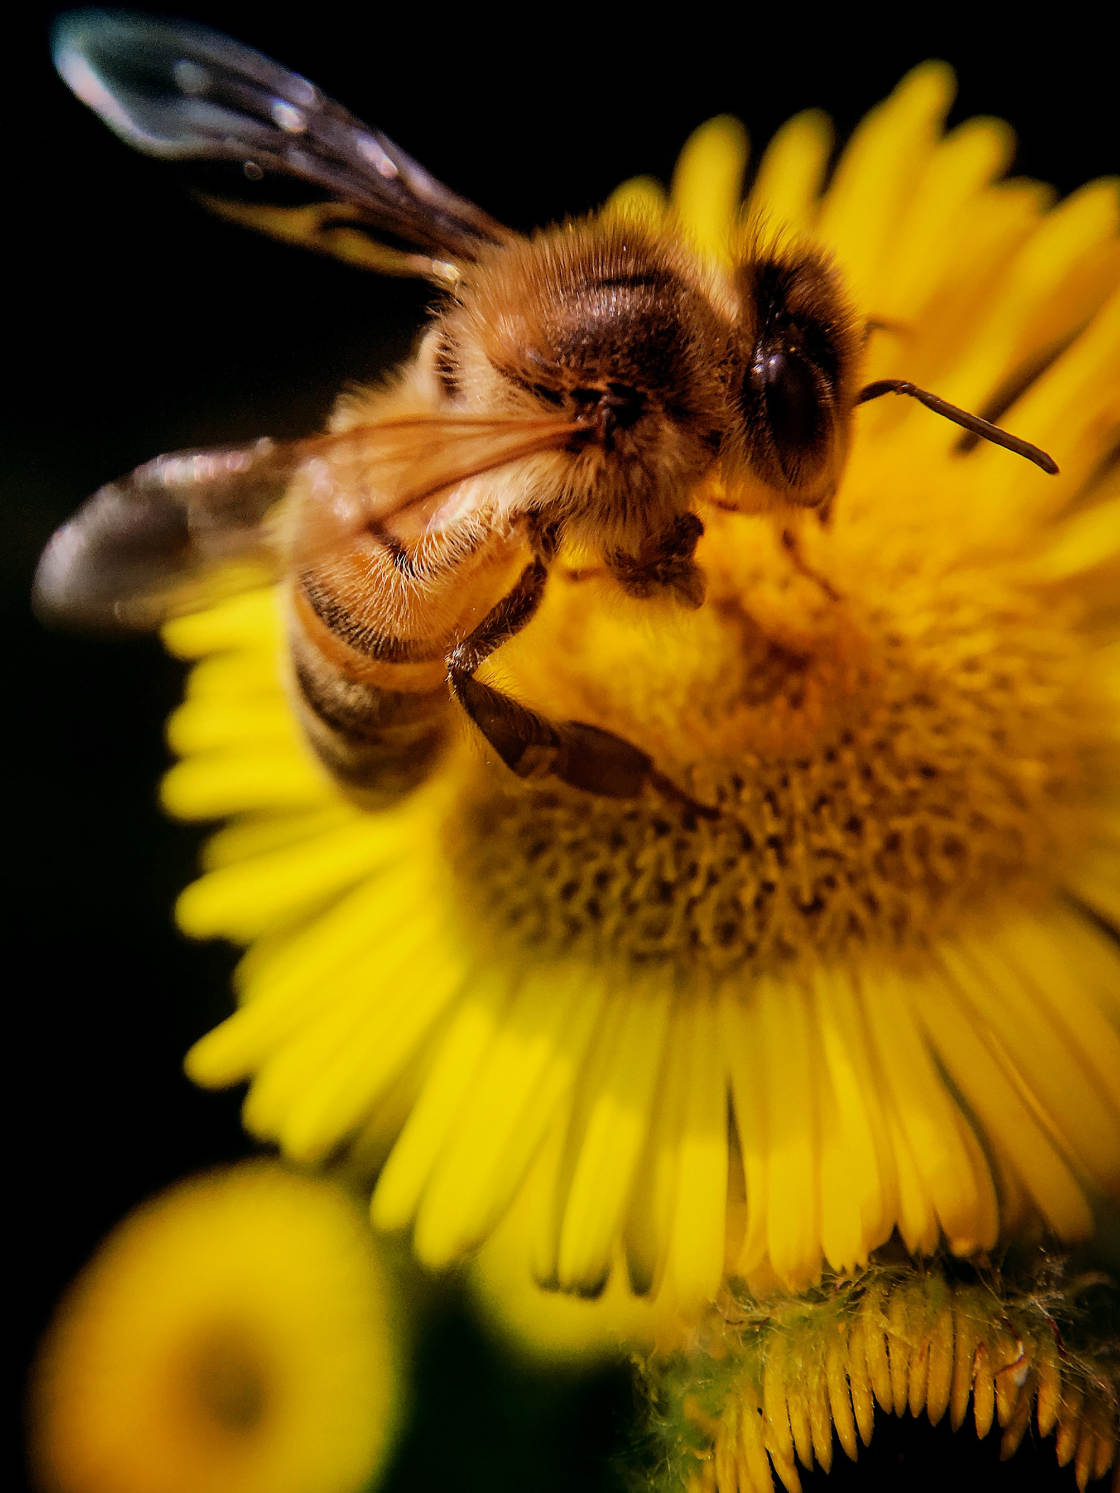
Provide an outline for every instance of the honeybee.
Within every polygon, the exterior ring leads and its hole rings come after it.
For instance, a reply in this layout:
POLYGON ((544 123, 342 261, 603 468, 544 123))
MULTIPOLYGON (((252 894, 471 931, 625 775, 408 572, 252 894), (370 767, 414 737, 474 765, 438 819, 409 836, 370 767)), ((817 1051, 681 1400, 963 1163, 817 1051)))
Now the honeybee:
POLYGON ((522 237, 433 179, 394 143, 351 116, 306 80, 231 39, 193 25, 97 12, 65 17, 55 34, 55 64, 73 91, 131 146, 160 157, 235 161, 254 179, 273 174, 296 178, 327 198, 303 209, 221 209, 268 230, 388 271, 423 276, 442 293, 413 358, 382 388, 343 397, 325 435, 163 455, 99 490, 50 541, 35 577, 39 612, 76 623, 150 626, 208 593, 200 581, 232 560, 250 561, 285 581, 292 690, 308 740, 342 790, 370 807, 392 802, 425 777, 442 749, 456 703, 512 773, 621 799, 652 789, 688 800, 637 745, 587 722, 551 720, 476 677, 483 660, 532 621, 561 548, 589 554, 626 594, 699 607, 705 580, 696 559, 700 494, 718 477, 723 503, 743 512, 828 516, 844 469, 856 406, 888 392, 903 394, 1054 473, 1054 461, 1035 447, 901 379, 859 387, 859 361, 867 332, 827 257, 804 245, 746 254, 726 272, 705 262, 672 232, 601 214, 522 237))

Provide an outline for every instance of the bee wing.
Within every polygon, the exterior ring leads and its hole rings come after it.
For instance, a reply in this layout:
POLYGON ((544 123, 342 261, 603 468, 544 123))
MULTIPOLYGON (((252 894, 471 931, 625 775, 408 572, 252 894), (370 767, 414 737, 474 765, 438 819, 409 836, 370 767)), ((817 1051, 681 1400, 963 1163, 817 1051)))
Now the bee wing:
POLYGON ((170 616, 197 609, 232 591, 267 582, 346 548, 363 531, 472 477, 542 451, 560 449, 580 427, 560 420, 420 415, 365 425, 283 444, 265 438, 247 444, 165 454, 98 490, 52 538, 38 563, 33 592, 34 608, 43 619, 88 629, 151 629, 170 616))
POLYGON ((75 94, 127 143, 146 154, 180 160, 233 160, 258 174, 271 172, 308 182, 334 200, 329 207, 291 209, 211 205, 256 227, 354 259, 353 236, 371 228, 394 235, 424 252, 412 255, 383 245, 372 246, 367 261, 377 267, 453 283, 456 263, 474 259, 480 243, 504 242, 512 232, 439 182, 383 134, 363 124, 307 80, 234 40, 199 25, 139 15, 90 11, 63 16, 53 32, 52 47, 56 68, 75 94), (339 202, 349 207, 345 222, 339 219, 339 202))

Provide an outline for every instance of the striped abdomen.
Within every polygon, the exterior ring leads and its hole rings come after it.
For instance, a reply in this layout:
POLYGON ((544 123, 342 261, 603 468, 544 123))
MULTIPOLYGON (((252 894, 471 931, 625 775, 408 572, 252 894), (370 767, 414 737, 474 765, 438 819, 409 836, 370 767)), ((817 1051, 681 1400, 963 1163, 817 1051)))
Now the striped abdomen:
POLYGON ((422 781, 434 764, 448 735, 452 706, 446 682, 445 658, 450 649, 473 629, 514 580, 524 555, 521 539, 472 524, 468 533, 436 534, 406 545, 387 533, 364 534, 345 555, 303 572, 291 584, 289 633, 293 689, 306 738, 344 792, 368 807, 385 807, 422 781))

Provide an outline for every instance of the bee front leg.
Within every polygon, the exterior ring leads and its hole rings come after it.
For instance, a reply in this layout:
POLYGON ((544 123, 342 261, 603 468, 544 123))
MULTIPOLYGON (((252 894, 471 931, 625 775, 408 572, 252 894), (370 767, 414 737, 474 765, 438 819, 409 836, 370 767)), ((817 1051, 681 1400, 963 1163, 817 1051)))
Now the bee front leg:
POLYGON ((702 521, 690 511, 678 515, 664 530, 647 536, 638 553, 633 555, 616 550, 607 557, 608 569, 628 595, 643 599, 668 592, 681 604, 691 609, 697 609, 703 602, 705 590, 704 574, 693 558, 696 545, 703 532, 702 521))
POLYGON ((452 694, 509 769, 522 779, 554 778, 576 788, 602 796, 621 799, 637 797, 647 784, 705 817, 713 817, 716 811, 698 804, 657 770, 648 754, 613 732, 579 721, 554 722, 473 676, 476 670, 493 651, 523 628, 539 608, 547 576, 546 563, 536 558, 523 572, 514 588, 447 657, 447 677, 452 694))

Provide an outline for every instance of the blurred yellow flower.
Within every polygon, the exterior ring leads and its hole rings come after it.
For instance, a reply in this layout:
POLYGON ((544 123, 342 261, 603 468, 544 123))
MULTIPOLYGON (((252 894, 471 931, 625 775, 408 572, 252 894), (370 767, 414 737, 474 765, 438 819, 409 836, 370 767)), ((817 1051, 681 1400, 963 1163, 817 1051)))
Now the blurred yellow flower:
POLYGON ((604 1289, 593 1296, 542 1289, 525 1268, 543 1200, 540 1195, 550 1180, 540 1167, 471 1261, 465 1277, 474 1311, 491 1336, 524 1360, 556 1368, 578 1369, 597 1362, 629 1357, 636 1347, 670 1350, 691 1340, 696 1312, 683 1312, 667 1292, 655 1300, 631 1293, 624 1269, 614 1269, 604 1289))
MULTIPOLYGON (((974 119, 944 134, 952 75, 934 63, 916 69, 860 126, 825 186, 831 136, 819 114, 798 115, 770 143, 740 207, 745 138, 733 121, 713 121, 687 144, 670 202, 704 250, 718 257, 743 232, 805 235, 831 251, 870 324, 865 377, 902 374, 1054 451, 1062 474, 1050 477, 902 399, 857 410, 853 448, 831 526, 803 531, 804 574, 764 522, 704 506, 705 606, 670 614, 558 567, 540 614, 492 659, 493 677, 548 715, 600 724, 636 743, 716 816, 705 819, 656 794, 624 803, 516 780, 462 733, 432 779, 397 807, 373 816, 346 803, 303 748, 282 687, 283 630, 271 592, 248 594, 167 628, 168 646, 196 663, 169 735, 182 760, 165 781, 166 805, 182 817, 228 817, 177 910, 184 930, 250 945, 238 975, 240 1009, 190 1052, 188 1071, 207 1086, 251 1080, 245 1124, 309 1164, 345 1145, 378 1172, 372 1216, 385 1229, 412 1225, 418 1255, 440 1266, 480 1243, 527 1185, 534 1200, 524 1267, 549 1284, 592 1293, 624 1252, 633 1285, 687 1302, 714 1295, 724 1274, 797 1287, 862 1262, 897 1230, 910 1251, 980 1252, 1008 1230, 1036 1222, 1068 1240, 1088 1232, 1094 1195, 1120 1190, 1120 952, 1102 924, 1120 925, 1120 473, 1120 280, 1116 183, 1097 181, 1056 206, 1043 185, 999 179, 1014 146, 1004 124, 974 119)), ((661 189, 642 181, 621 191, 617 211, 664 212, 661 189)))
POLYGON ((30 1400, 32 1461, 45 1493, 355 1493, 366 1486, 392 1447, 403 1411, 402 1350, 388 1282, 362 1211, 336 1188, 263 1160, 205 1174, 178 1185, 139 1208, 116 1229, 69 1291, 46 1336, 33 1375, 30 1400))

